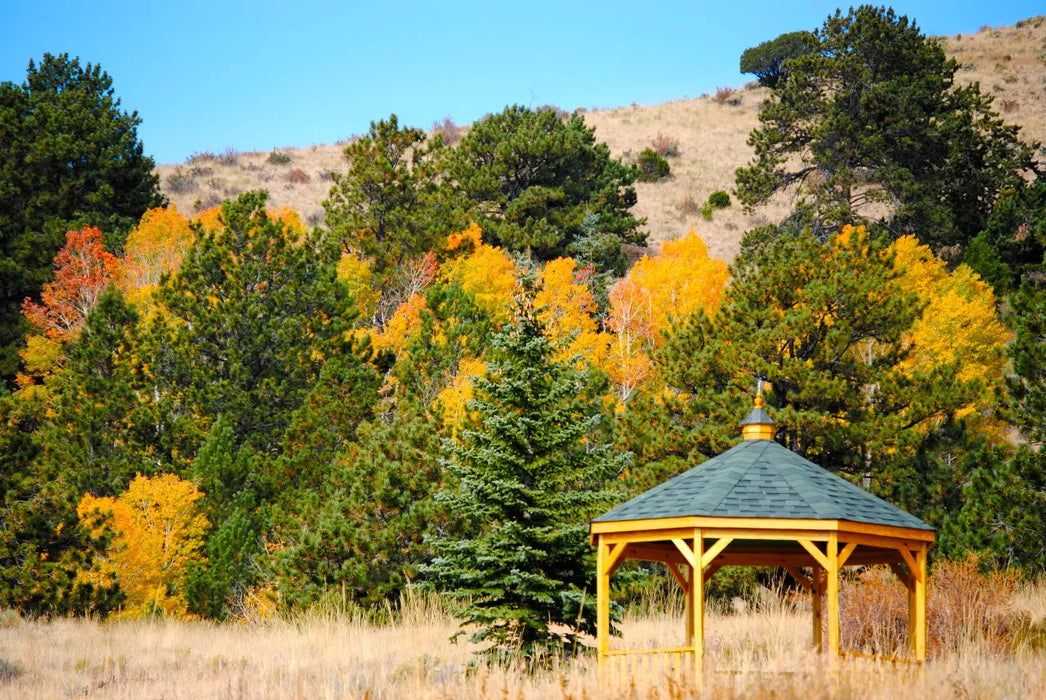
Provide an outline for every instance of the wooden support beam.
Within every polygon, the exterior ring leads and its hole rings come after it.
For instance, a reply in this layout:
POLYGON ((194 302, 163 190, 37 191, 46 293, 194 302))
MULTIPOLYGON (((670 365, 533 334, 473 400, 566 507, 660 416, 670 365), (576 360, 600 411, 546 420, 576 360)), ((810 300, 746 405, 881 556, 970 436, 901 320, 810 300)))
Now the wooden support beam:
POLYGON ((926 660, 928 630, 927 621, 927 552, 928 546, 924 543, 915 554, 916 569, 913 573, 915 596, 915 613, 914 656, 916 661, 922 662, 926 660))
POLYGON ((783 568, 808 592, 813 592, 814 586, 813 582, 809 579, 795 566, 786 564, 783 568))
POLYGON ((916 576, 916 563, 908 549, 903 547, 898 549, 909 569, 913 577, 916 576))
POLYGON ((682 538, 673 538, 672 541, 691 568, 699 568, 697 559, 695 556, 695 551, 691 549, 689 545, 682 538))
POLYGON ((824 571, 821 567, 814 565, 811 572, 811 581, 812 585, 811 594, 813 624, 812 635, 814 649, 820 654, 823 650, 822 627, 823 629, 823 602, 825 579, 824 571))
POLYGON ((825 567, 827 576, 828 633, 828 650, 833 660, 837 659, 840 649, 840 620, 839 597, 839 553, 837 536, 833 533, 827 544, 827 566, 825 567))
POLYGON ((851 542, 847 544, 839 555, 838 567, 841 569, 845 565, 847 560, 857 547, 857 542, 851 542))
POLYGON ((716 542, 702 555, 701 564, 702 569, 710 564, 714 558, 718 555, 733 541, 734 537, 723 537, 716 542))
POLYGON ((829 562, 829 558, 816 547, 810 539, 797 539, 798 543, 824 568, 830 571, 832 567, 829 562))
POLYGON ((608 577, 612 576, 617 569, 624 561, 624 556, 627 546, 625 542, 619 542, 614 544, 610 549, 605 562, 605 572, 608 577))
POLYGON ((610 625, 609 577, 606 573, 607 569, 606 562, 609 552, 609 548, 603 537, 599 536, 597 542, 597 632, 598 666, 600 675, 606 675, 606 659, 609 646, 610 625))
POLYGON ((714 562, 705 569, 704 578, 705 584, 721 569, 723 565, 717 562, 714 562))
POLYGON ((688 583, 686 578, 680 571, 675 564, 669 563, 665 565, 669 571, 685 593, 688 591, 688 583))
POLYGON ((911 590, 912 584, 912 579, 908 571, 907 571, 901 567, 900 563, 896 562, 887 562, 893 572, 897 577, 905 586, 907 589, 911 590))
POLYGON ((704 578, 702 568, 699 564, 704 560, 704 549, 702 531, 696 527, 693 531, 693 561, 690 578, 692 594, 693 640, 695 680, 699 685, 702 679, 703 669, 704 639, 704 578))

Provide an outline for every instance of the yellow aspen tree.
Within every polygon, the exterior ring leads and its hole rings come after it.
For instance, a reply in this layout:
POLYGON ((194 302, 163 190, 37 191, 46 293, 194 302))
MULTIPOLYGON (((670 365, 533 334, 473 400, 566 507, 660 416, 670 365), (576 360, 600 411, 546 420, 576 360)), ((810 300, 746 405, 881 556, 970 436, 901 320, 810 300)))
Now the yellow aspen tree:
POLYGON ((597 365, 602 363, 608 351, 609 335, 601 332, 595 316, 597 304, 590 288, 586 283, 595 270, 590 265, 578 269, 576 261, 571 258, 558 258, 546 264, 541 274, 539 291, 535 295, 534 304, 539 320, 545 325, 549 339, 558 344, 569 338, 569 342, 558 350, 555 359, 559 361, 579 356, 597 365))
POLYGON ((120 613, 121 617, 136 618, 154 614, 175 618, 188 617, 188 603, 185 597, 185 586, 190 566, 204 561, 201 550, 209 523, 205 515, 199 512, 198 501, 203 495, 195 485, 172 474, 145 477, 139 474, 124 492, 115 498, 84 495, 77 510, 81 523, 96 540, 108 534, 112 536, 105 554, 97 558, 92 569, 80 572, 80 579, 86 582, 105 585, 114 579, 126 596, 126 604, 120 613))
POLYGON ((671 319, 681 319, 702 308, 712 317, 718 308, 729 280, 727 265, 723 260, 709 258, 707 247, 692 228, 685 237, 664 243, 660 255, 652 257, 645 256, 609 292, 610 310, 607 326, 613 337, 609 344, 609 351, 602 366, 618 387, 617 396, 622 403, 626 402, 637 387, 649 379, 653 366, 651 355, 663 342, 662 332, 669 328, 671 319))
POLYGON ((189 220, 173 206, 165 208, 159 207, 148 210, 129 235, 125 246, 124 271, 120 285, 130 301, 140 304, 148 301, 163 275, 176 272, 181 265, 182 260, 193 243, 193 234, 189 220))

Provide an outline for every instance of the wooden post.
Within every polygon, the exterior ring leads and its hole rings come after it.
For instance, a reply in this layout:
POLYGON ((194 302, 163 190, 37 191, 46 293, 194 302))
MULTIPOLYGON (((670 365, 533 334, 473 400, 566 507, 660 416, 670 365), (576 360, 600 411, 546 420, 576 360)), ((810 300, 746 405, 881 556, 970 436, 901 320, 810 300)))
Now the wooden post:
POLYGON ((609 577, 607 573, 607 563, 609 548, 602 534, 599 534, 597 544, 597 629, 598 669, 601 677, 605 677, 610 630, 609 607, 609 577))
POLYGON ((704 632, 704 578, 701 564, 704 553, 703 540, 701 529, 695 529, 693 539, 694 563, 691 567, 689 588, 688 593, 692 599, 689 622, 693 629, 692 648, 693 648, 695 677, 697 683, 701 682, 703 670, 704 632))
POLYGON ((813 619, 813 646, 819 654, 823 652, 823 642, 822 638, 823 616, 824 576, 824 569, 815 563, 812 568, 811 576, 812 584, 811 596, 813 619))
POLYGON ((685 646, 694 647, 694 639, 695 631, 694 620, 695 600, 694 569, 691 567, 688 573, 685 601, 686 631, 686 637, 685 646))
POLYGON ((915 609, 914 620, 914 656, 917 661, 922 662, 926 660, 928 627, 927 622, 927 610, 926 606, 928 577, 927 564, 927 545, 923 542, 916 553, 916 572, 913 572, 914 604, 915 609))
POLYGON ((827 557, 828 561, 827 574, 828 635, 828 649, 833 661, 838 658, 840 649, 840 621, 839 596, 838 535, 832 532, 827 543, 827 557))

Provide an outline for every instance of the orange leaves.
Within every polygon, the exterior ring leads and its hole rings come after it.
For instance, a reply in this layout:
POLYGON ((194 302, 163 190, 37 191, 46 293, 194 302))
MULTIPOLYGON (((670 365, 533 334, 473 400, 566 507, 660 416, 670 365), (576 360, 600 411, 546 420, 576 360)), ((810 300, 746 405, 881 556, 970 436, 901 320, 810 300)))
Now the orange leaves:
POLYGON ((69 342, 77 337, 88 315, 105 289, 119 278, 122 268, 121 261, 106 250, 102 242, 102 234, 99 229, 88 226, 80 230, 67 232, 67 244, 60 250, 54 261, 55 279, 43 286, 42 295, 43 304, 37 304, 27 298, 23 304, 23 313, 32 325, 50 338, 59 342, 69 342))
POLYGON ((132 618, 153 614, 182 618, 188 616, 184 588, 190 565, 204 562, 200 551, 209 522, 198 510, 197 502, 203 495, 191 482, 183 481, 171 473, 152 477, 137 476, 125 492, 115 499, 109 497, 97 498, 86 493, 76 510, 83 525, 96 540, 109 531, 113 536, 105 555, 97 560, 94 569, 79 572, 82 581, 106 586, 114 578, 126 595, 127 603, 120 616, 132 618))

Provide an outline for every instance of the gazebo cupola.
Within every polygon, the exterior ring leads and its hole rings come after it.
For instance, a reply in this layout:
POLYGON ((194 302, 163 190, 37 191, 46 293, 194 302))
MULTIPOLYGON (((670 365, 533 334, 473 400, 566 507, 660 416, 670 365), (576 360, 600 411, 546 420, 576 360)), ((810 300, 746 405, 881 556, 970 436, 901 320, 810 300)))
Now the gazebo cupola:
POLYGON ((844 566, 887 564, 908 588, 910 655, 916 662, 926 659, 926 612, 927 550, 936 537, 930 525, 774 442, 775 423, 763 408, 761 395, 756 395, 755 406, 742 423, 743 440, 734 447, 682 473, 597 517, 590 525, 590 540, 597 548, 597 643, 601 669, 612 659, 624 660, 631 655, 671 655, 678 666, 685 657, 700 675, 702 669, 705 583, 724 565, 783 567, 812 595, 812 645, 821 652, 824 610, 827 606, 827 644, 830 654, 839 655, 839 574, 844 566), (662 562, 687 595, 686 643, 678 648, 639 650, 610 650, 610 577, 628 559, 662 562))

